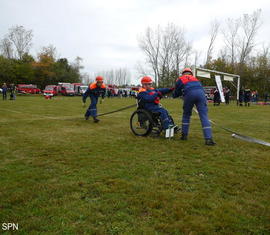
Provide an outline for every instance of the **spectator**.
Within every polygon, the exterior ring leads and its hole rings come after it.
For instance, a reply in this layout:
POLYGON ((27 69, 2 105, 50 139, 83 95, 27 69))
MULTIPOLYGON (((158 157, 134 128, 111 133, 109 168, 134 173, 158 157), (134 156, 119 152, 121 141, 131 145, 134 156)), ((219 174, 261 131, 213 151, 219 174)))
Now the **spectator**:
POLYGON ((230 103, 230 99, 231 93, 230 89, 227 87, 225 90, 225 103, 228 105, 230 103))
POLYGON ((6 83, 3 83, 2 88, 2 90, 3 100, 7 100, 7 87, 6 83))
POLYGON ((244 92, 243 89, 240 89, 239 94, 239 103, 236 103, 241 106, 243 105, 244 96, 244 92))
POLYGON ((268 99, 268 93, 266 91, 264 94, 264 102, 267 103, 268 99))
POLYGON ((218 89, 216 88, 214 92, 214 106, 219 106, 221 101, 220 100, 220 94, 218 89))
POLYGON ((251 93, 250 89, 246 88, 244 91, 244 98, 245 106, 250 106, 251 97, 251 93))
POLYGON ((16 98, 16 86, 13 84, 11 84, 10 87, 10 100, 15 100, 16 98))

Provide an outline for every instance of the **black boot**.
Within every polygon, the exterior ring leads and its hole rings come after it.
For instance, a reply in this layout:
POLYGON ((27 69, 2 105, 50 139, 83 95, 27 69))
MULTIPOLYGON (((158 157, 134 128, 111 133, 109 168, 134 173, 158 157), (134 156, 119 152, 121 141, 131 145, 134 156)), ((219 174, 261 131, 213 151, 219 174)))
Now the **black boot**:
POLYGON ((98 123, 100 120, 95 117, 93 117, 95 123, 98 123))
POLYGON ((205 139, 205 145, 213 146, 217 143, 214 142, 212 138, 208 139, 205 139))
POLYGON ((88 120, 89 118, 89 116, 85 115, 85 120, 88 120))
POLYGON ((187 140, 187 135, 183 133, 182 134, 180 138, 182 140, 187 140))

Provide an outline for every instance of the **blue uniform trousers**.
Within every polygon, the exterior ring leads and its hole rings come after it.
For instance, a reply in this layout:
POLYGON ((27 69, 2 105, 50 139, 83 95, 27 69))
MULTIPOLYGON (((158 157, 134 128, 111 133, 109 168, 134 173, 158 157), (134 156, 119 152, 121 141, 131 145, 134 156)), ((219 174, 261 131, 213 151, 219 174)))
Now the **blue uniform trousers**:
POLYGON ((88 116, 96 117, 97 115, 97 110, 98 96, 92 95, 90 95, 91 102, 90 105, 85 114, 85 116, 90 117, 88 116))
POLYGON ((211 125, 208 118, 208 116, 207 99, 206 101, 204 90, 200 89, 191 89, 186 92, 184 96, 184 102, 183 111, 184 109, 182 120, 182 133, 186 135, 188 135, 190 122, 190 118, 192 114, 192 110, 194 106, 195 105, 198 111, 203 131, 204 139, 208 139, 212 138, 212 132, 211 125))
POLYGON ((147 109, 153 112, 158 112, 160 113, 160 117, 162 124, 163 129, 168 129, 169 127, 169 125, 173 124, 166 109, 163 108, 157 105, 156 105, 152 107, 148 107, 147 109))

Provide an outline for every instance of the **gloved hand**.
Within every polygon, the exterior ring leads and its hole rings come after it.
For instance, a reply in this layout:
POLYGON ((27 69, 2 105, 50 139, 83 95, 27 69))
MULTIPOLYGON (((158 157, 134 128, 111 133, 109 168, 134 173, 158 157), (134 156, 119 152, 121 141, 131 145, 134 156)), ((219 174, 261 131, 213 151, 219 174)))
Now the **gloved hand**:
POLYGON ((160 102, 160 98, 158 97, 156 97, 154 101, 155 104, 159 104, 160 102))
POLYGON ((175 89, 175 87, 171 88, 170 87, 170 91, 174 91, 175 89))
POLYGON ((158 97, 162 98, 163 95, 162 94, 159 90, 157 93, 158 93, 158 97))

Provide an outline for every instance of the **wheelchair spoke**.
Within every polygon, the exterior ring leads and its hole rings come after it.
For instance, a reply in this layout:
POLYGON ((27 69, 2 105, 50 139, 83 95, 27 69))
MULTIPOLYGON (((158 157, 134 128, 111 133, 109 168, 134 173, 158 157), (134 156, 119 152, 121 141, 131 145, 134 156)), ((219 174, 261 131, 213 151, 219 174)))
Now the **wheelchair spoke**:
POLYGON ((152 122, 151 117, 148 113, 147 111, 138 109, 140 110, 136 110, 132 115, 130 121, 130 126, 132 131, 135 135, 142 136, 147 136, 152 130, 152 122))

